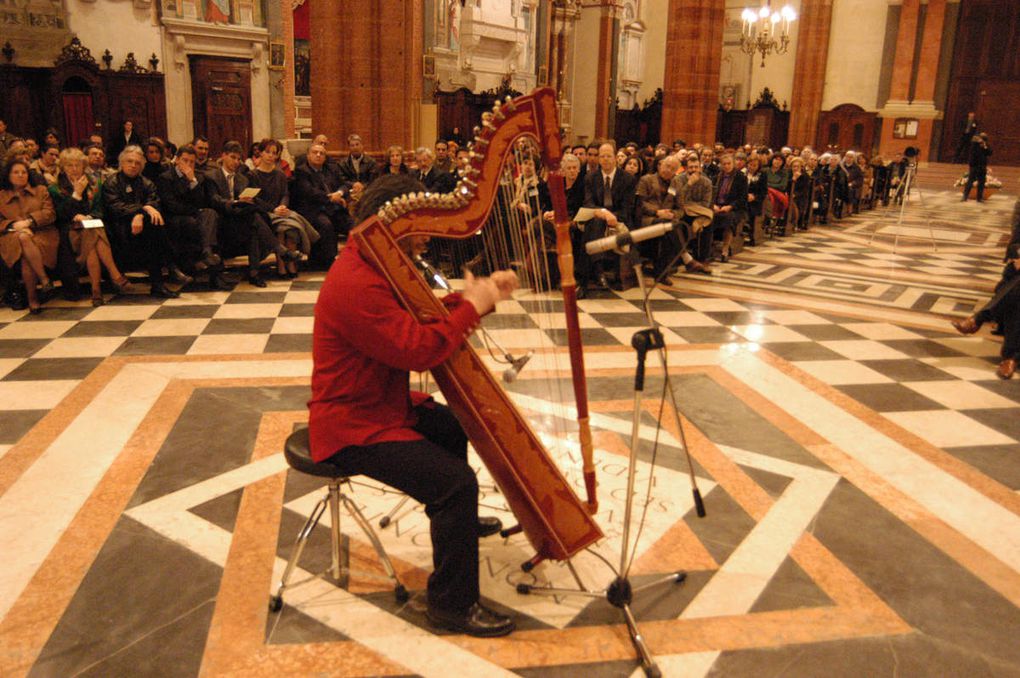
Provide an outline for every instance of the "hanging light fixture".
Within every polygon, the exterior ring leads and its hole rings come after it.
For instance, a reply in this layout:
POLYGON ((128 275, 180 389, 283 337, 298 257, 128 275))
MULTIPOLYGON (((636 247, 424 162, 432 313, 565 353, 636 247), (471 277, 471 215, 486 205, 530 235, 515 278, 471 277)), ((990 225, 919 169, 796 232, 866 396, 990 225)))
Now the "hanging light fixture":
POLYGON ((786 5, 776 12, 772 9, 770 0, 765 0, 765 4, 757 8, 745 8, 741 15, 743 27, 741 41, 741 50, 749 55, 761 54, 761 67, 765 66, 765 57, 770 54, 783 54, 787 52, 790 40, 790 26, 798 17, 792 5, 786 5))

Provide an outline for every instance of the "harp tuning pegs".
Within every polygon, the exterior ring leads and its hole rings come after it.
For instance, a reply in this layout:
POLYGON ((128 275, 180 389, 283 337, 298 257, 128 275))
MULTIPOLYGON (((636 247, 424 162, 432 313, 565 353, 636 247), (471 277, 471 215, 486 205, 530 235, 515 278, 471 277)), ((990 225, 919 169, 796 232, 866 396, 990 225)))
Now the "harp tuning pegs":
POLYGON ((513 98, 509 95, 507 95, 504 100, 505 108, 510 112, 514 112, 516 109, 516 105, 513 101, 513 98))

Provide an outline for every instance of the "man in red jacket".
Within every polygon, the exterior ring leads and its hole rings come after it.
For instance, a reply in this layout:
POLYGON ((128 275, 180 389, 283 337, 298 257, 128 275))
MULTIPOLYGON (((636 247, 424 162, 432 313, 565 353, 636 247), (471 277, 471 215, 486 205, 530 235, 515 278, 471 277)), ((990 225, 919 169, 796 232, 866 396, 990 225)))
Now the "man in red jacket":
MULTIPOLYGON (((434 569, 428 580, 428 617, 434 624, 483 638, 504 635, 514 630, 514 621, 479 604, 478 537, 499 531, 499 520, 478 518, 478 484, 474 473, 467 461, 467 438, 453 414, 426 394, 409 391, 409 372, 429 370, 448 359, 499 300, 508 299, 518 283, 514 272, 498 271, 488 278, 467 277, 464 292, 443 298, 451 314, 427 325, 419 323, 399 302, 385 278, 362 256, 356 243, 350 242, 330 269, 316 303, 313 336, 313 369, 309 428, 312 457, 319 462, 328 460, 344 474, 365 475, 403 491, 423 504, 430 520, 434 569)), ((374 214, 389 199, 425 189, 409 175, 385 175, 366 189, 358 208, 358 222, 374 214)), ((399 243, 411 255, 424 253, 428 237, 411 237, 399 243)))

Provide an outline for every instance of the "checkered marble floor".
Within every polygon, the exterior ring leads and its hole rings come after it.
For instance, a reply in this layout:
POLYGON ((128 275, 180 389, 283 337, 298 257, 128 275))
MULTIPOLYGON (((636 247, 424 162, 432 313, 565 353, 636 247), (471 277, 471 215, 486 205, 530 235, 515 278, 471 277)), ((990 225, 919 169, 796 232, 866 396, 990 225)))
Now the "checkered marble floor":
MULTIPOLYGON (((906 325, 833 310, 824 311, 686 293, 673 287, 652 290, 649 302, 668 344, 742 344, 767 350, 936 445, 959 453, 972 461, 994 467, 1020 454, 1020 383, 998 381, 994 375, 1000 347, 992 336, 958 337, 940 317, 920 326, 908 320, 906 325), (993 448, 1006 456, 985 458, 993 448)), ((39 315, 0 311, 0 402, 5 402, 0 447, 5 452, 110 355, 215 355, 310 352, 314 304, 322 275, 308 275, 295 282, 276 281, 263 291, 243 285, 233 292, 185 292, 180 299, 158 302, 142 295, 118 299, 102 308, 56 302, 39 315)), ((510 352, 566 345, 561 303, 554 294, 520 293, 483 322, 490 338, 510 352)), ((638 289, 621 292, 604 291, 580 302, 579 320, 585 347, 629 345, 633 333, 647 326, 638 289)), ((1013 489, 1020 489, 1020 470, 1014 468, 1007 479, 1013 489)), ((471 341, 482 348, 478 334, 471 341)))

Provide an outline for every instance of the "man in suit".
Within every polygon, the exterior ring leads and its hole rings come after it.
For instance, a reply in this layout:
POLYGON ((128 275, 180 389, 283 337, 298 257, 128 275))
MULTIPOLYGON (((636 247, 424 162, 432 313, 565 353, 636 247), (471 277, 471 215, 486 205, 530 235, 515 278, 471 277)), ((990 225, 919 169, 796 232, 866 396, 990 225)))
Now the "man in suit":
POLYGON ((450 173, 453 169, 453 162, 450 156, 450 150, 449 143, 442 139, 438 139, 435 144, 435 155, 436 159, 434 164, 437 169, 450 173))
POLYGON ((239 171, 243 155, 243 149, 237 141, 227 141, 220 159, 220 167, 209 170, 206 175, 207 194, 209 202, 220 218, 219 234, 226 243, 224 250, 247 252, 249 269, 248 282, 255 287, 267 287, 260 274, 260 262, 271 252, 275 252, 278 258, 287 262, 297 261, 301 257, 298 252, 286 249, 276 238, 267 222, 258 211, 252 197, 241 197, 241 193, 249 186, 248 179, 239 171))
POLYGON ((195 137, 190 144, 195 150, 195 166, 196 172, 203 174, 215 164, 210 164, 210 148, 208 139, 201 135, 195 137))
POLYGON ((713 211, 711 207, 713 192, 712 182, 702 174, 701 156, 696 153, 689 153, 685 160, 685 171, 674 178, 671 185, 677 196, 679 205, 683 214, 682 219, 687 226, 691 241, 696 241, 696 245, 691 245, 695 250, 693 256, 697 261, 702 262, 700 268, 685 261, 688 271, 705 272, 709 269, 703 264, 710 259, 714 230, 713 211), (699 224, 704 220, 703 215, 708 215, 709 223, 698 229, 699 224))
POLYGON ((214 251, 217 246, 218 214, 209 204, 205 175, 196 171, 196 152, 192 145, 184 145, 179 149, 173 165, 159 176, 156 183, 164 216, 178 264, 198 271, 209 270, 209 287, 214 290, 230 290, 234 287, 222 277, 222 259, 214 251))
MULTIPOLYGON (((599 171, 589 171, 585 179, 585 198, 584 207, 595 209, 596 214, 594 218, 583 224, 583 243, 587 243, 605 236, 608 228, 627 230, 632 224, 637 179, 633 175, 618 169, 614 144, 608 142, 600 145, 598 152, 599 171)), ((610 252, 593 255, 584 254, 578 262, 576 268, 579 297, 586 296, 588 287, 594 279, 602 288, 609 288, 605 273, 616 255, 610 252)))
POLYGON ((988 136, 985 132, 974 136, 971 144, 968 174, 963 193, 962 201, 967 201, 972 187, 977 184, 976 199, 979 203, 984 201, 984 190, 987 177, 988 158, 993 154, 988 142, 988 136))
POLYGON ((128 146, 141 146, 143 141, 139 135, 134 129, 132 120, 125 120, 120 134, 114 135, 110 142, 109 155, 110 158, 119 160, 120 153, 128 146))
POLYGON ((424 185, 427 191, 434 193, 449 193, 453 191, 456 185, 456 179, 449 173, 441 170, 434 166, 435 158, 433 151, 425 147, 419 147, 416 151, 416 156, 418 167, 413 176, 424 185))
POLYGON ((311 261, 324 269, 328 269, 337 255, 337 246, 340 233, 345 236, 351 225, 351 219, 346 206, 348 194, 341 185, 340 179, 327 164, 326 146, 314 142, 306 156, 306 161, 296 166, 291 193, 291 207, 308 220, 320 235, 320 239, 312 246, 311 261))
POLYGON ((342 183, 348 185, 352 196, 360 196, 361 193, 379 174, 375 161, 364 153, 361 136, 352 133, 348 138, 349 155, 337 165, 342 183))

